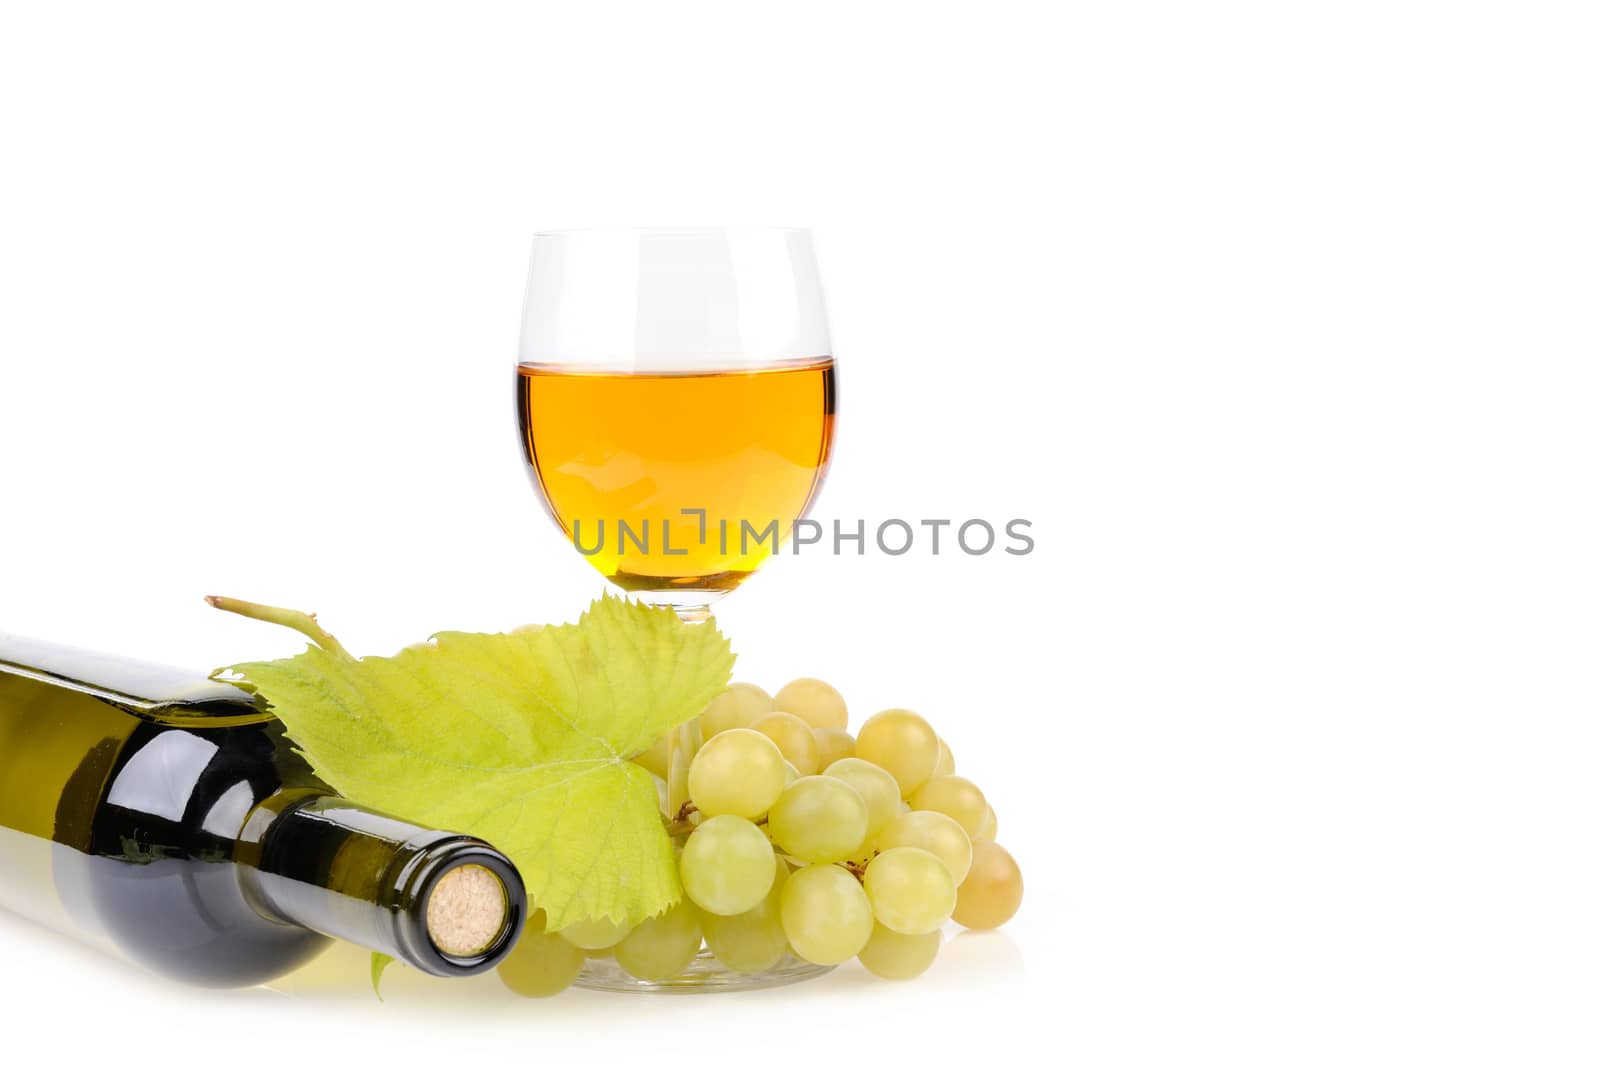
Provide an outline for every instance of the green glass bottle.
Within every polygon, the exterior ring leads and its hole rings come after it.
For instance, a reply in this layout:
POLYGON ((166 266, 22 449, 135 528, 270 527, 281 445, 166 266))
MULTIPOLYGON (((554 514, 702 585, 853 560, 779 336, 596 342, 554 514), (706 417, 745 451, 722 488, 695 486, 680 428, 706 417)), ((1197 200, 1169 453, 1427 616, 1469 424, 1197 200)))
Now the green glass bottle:
POLYGON ((419 827, 345 801, 319 780, 291 746, 267 704, 236 687, 187 672, 0 634, 0 905, 113 950, 166 976, 208 986, 244 986, 269 980, 308 961, 336 936, 440 976, 487 971, 512 948, 528 906, 520 876, 504 854, 473 837, 419 827))

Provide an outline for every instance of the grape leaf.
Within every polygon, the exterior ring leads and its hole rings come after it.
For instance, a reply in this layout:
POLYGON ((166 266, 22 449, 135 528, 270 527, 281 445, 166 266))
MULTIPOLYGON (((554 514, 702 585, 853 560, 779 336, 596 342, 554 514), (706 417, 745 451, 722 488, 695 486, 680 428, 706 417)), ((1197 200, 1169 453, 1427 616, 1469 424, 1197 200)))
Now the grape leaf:
POLYGON ((370 979, 375 996, 382 1002, 382 997, 380 985, 383 972, 395 959, 390 956, 374 952, 370 956, 370 979))
POLYGON ((688 626, 670 612, 608 596, 594 602, 578 622, 495 635, 443 632, 392 657, 351 658, 331 637, 292 658, 230 667, 271 703, 296 746, 325 781, 351 800, 420 824, 478 835, 507 854, 519 868, 534 904, 545 910, 551 931, 585 918, 637 923, 679 901, 682 892, 652 776, 630 761, 668 730, 693 718, 729 681, 734 655, 712 622, 688 626))

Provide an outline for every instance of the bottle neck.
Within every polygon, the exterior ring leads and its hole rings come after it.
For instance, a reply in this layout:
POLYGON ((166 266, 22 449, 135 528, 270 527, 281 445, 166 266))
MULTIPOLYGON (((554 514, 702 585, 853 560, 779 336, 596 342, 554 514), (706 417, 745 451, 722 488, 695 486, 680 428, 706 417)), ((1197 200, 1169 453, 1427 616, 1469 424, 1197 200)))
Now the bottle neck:
POLYGON ((301 792, 276 795, 254 809, 241 832, 237 854, 247 898, 266 916, 352 942, 435 975, 468 975, 494 965, 513 947, 526 913, 526 896, 518 872, 499 851, 472 837, 429 830, 379 814, 333 795, 301 792))

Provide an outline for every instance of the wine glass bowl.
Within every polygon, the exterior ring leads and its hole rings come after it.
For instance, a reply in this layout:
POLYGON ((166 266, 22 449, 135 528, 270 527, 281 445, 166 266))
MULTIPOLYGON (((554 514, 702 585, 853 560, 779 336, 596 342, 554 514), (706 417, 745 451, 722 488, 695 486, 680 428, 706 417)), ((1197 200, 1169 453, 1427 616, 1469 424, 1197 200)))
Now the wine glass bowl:
POLYGON ((522 445, 531 478, 551 515, 581 554, 614 584, 646 602, 671 606, 688 620, 704 620, 711 603, 747 579, 785 541, 820 489, 831 455, 836 405, 836 375, 811 238, 805 231, 782 229, 670 229, 666 230, 593 230, 538 234, 533 245, 517 370, 517 408, 522 445))

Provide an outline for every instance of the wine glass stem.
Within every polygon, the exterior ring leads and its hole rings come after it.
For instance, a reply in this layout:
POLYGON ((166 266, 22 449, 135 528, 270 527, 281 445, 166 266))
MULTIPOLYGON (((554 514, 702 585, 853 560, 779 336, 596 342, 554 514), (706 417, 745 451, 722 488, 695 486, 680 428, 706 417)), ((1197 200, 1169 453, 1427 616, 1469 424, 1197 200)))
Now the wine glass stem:
POLYGON ((682 621, 689 624, 696 624, 708 621, 713 617, 709 604, 701 603, 692 604, 674 604, 672 608, 682 621))

